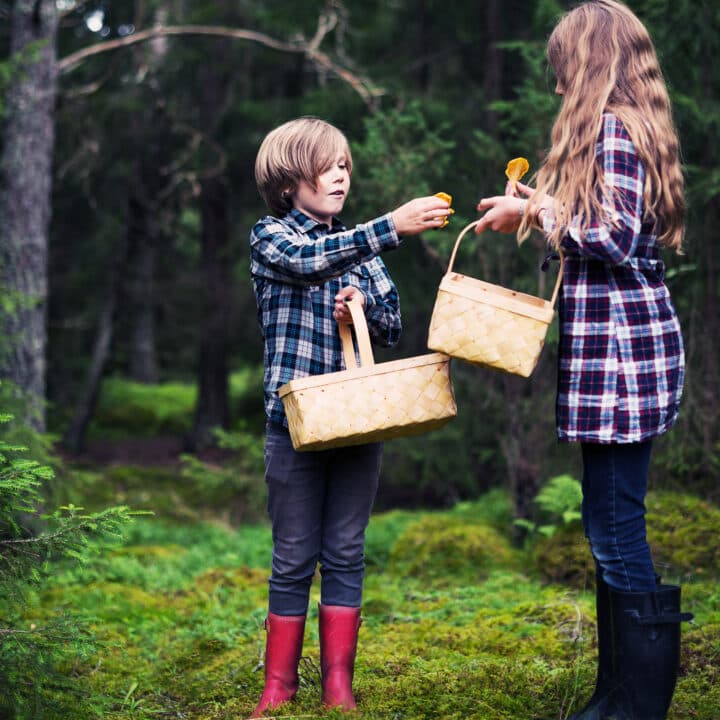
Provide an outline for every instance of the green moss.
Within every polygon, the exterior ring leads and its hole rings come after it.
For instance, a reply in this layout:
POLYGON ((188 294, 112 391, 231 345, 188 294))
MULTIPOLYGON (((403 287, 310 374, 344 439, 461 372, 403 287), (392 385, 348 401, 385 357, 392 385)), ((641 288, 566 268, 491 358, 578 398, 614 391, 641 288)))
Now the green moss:
POLYGON ((534 564, 546 581, 581 589, 586 589, 594 587, 595 567, 588 543, 579 524, 574 523, 562 527, 549 538, 539 537, 530 551, 534 564))
POLYGON ((512 503, 510 495, 506 490, 498 488, 486 493, 477 500, 462 502, 455 505, 449 513, 453 517, 475 523, 484 524, 494 528, 503 535, 510 535, 513 525, 513 518, 512 503))
MULTIPOLYGON (((146 436, 165 434, 179 435, 189 431, 193 419, 197 391, 194 383, 166 382, 155 384, 138 383, 119 377, 104 379, 98 406, 90 429, 91 435, 107 437, 146 436)), ((262 403, 262 365, 239 369, 231 375, 230 382, 231 403, 236 417, 261 420, 264 413, 262 403)))
MULTIPOLYGON (((517 557, 500 534, 463 516, 468 507, 459 513, 395 513, 374 517, 379 556, 382 543, 392 544, 387 560, 368 567, 355 682, 360 718, 411 720, 513 720, 532 717, 565 717, 589 696, 594 681, 595 651, 592 595, 541 582, 518 571, 517 557), (424 572, 423 563, 434 566, 447 561, 448 580, 424 572), (487 559, 489 547, 497 560, 487 559)), ((127 541, 93 569, 87 566, 81 576, 67 573, 53 580, 57 584, 30 609, 35 623, 67 606, 91 615, 100 643, 97 657, 79 659, 70 672, 102 711, 99 715, 108 720, 182 716, 188 720, 227 720, 247 717, 262 691, 265 632, 261 625, 266 613, 270 536, 267 526, 245 527, 236 533, 215 525, 174 526, 159 520, 142 520, 134 527, 127 541)), ((696 614, 696 625, 683 628, 682 672, 668 720, 717 720, 720 644, 720 592, 715 582, 705 581, 684 586, 685 607, 696 614)), ((341 720, 343 714, 321 707, 317 621, 318 582, 313 583, 297 700, 277 714, 281 717, 341 720)))
POLYGON ((490 527, 471 523, 462 518, 457 518, 447 515, 436 515, 426 517, 408 526, 391 549, 389 569, 391 573, 418 578, 439 586, 477 582, 487 577, 490 571, 499 567, 512 567, 517 563, 516 557, 507 540, 490 527))
POLYGON ((720 508, 696 497, 678 493, 659 493, 650 495, 647 502, 647 516, 648 538, 659 573, 672 578, 720 578, 720 508))
MULTIPOLYGON (((716 540, 720 535, 720 509, 710 503, 695 497, 676 493, 651 494, 648 498, 646 522, 649 542, 657 570, 667 581, 694 578, 716 578, 720 576, 720 546, 716 540)), ((594 565, 587 541, 579 524, 574 523, 561 528, 550 538, 538 538, 531 550, 531 555, 536 566, 544 578, 549 581, 577 588, 592 588, 594 584, 594 565)))

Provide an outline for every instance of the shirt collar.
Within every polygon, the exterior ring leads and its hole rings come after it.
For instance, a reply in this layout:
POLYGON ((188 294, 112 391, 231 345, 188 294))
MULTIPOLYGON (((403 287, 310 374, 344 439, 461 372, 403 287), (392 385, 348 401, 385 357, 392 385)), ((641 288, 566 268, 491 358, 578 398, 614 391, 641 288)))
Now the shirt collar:
MULTIPOLYGON (((324 228, 328 226, 324 223, 321 223, 295 208, 293 208, 287 213, 286 218, 290 218, 302 233, 307 234, 317 228, 324 228)), ((331 230, 341 230, 345 227, 341 221, 337 218, 333 216, 331 230)))

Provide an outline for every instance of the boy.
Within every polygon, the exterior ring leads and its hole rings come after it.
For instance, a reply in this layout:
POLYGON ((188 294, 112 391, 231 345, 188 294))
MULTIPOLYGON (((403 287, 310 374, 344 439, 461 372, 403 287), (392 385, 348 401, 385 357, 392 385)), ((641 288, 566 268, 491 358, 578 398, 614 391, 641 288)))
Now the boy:
POLYGON ((311 582, 319 561, 322 575, 319 626, 323 700, 328 707, 355 708, 352 681, 360 620, 365 534, 378 484, 382 447, 380 443, 322 451, 298 453, 293 449, 278 388, 292 379, 343 370, 342 351, 336 323, 351 321, 345 301, 353 297, 363 305, 372 341, 385 347, 397 343, 401 329, 399 298, 379 253, 398 247, 401 237, 442 226, 449 212, 448 202, 435 196, 417 198, 376 219, 348 230, 335 217, 342 209, 350 187, 352 160, 347 140, 338 129, 320 119, 305 117, 281 125, 266 136, 256 158, 255 173, 258 190, 273 214, 262 218, 251 230, 251 271, 264 345, 264 392, 267 418, 265 460, 269 515, 272 523, 273 554, 270 580, 264 691, 252 718, 293 698, 298 686, 298 672, 311 582))

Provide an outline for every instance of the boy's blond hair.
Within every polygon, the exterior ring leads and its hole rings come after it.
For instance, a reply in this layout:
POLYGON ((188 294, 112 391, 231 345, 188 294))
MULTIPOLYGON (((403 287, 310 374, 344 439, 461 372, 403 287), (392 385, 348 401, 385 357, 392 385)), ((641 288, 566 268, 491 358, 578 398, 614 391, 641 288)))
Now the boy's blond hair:
POLYGON ((352 172, 352 158, 348 142, 344 134, 331 124, 314 117, 303 117, 285 123, 271 131, 264 139, 258 152, 255 165, 255 179, 260 194, 272 213, 282 218, 293 206, 292 197, 300 181, 305 181, 315 188, 318 177, 332 166, 340 155, 344 155, 348 170, 352 172))

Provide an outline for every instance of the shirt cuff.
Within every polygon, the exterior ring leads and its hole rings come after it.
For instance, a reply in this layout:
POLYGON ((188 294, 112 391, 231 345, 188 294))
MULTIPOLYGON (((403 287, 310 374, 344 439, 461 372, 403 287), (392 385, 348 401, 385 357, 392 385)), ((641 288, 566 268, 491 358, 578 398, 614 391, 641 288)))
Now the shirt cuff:
POLYGON ((359 288, 357 289, 363 294, 364 298, 364 310, 366 314, 376 303, 372 295, 369 293, 359 288))
POLYGON ((394 249, 398 247, 401 241, 393 222, 391 214, 386 214, 366 224, 365 229, 367 236, 368 245, 376 255, 384 251, 394 249))

